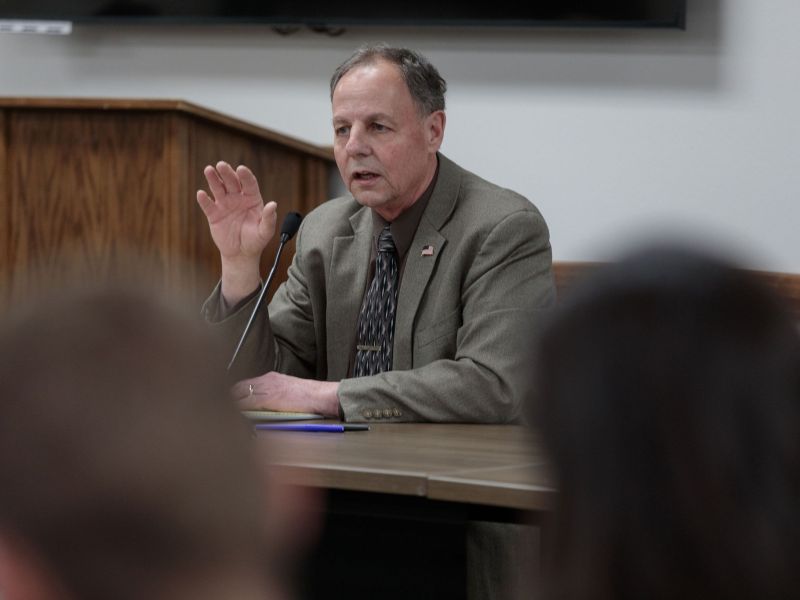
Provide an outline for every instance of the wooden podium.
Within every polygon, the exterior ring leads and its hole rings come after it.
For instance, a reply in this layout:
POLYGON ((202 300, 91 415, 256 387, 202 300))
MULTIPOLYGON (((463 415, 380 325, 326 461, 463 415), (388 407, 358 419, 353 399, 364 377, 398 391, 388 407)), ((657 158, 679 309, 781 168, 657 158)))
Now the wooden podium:
MULTIPOLYGON (((248 165, 258 177, 263 198, 279 202, 279 226, 285 212, 297 211, 304 215, 326 199, 333 152, 179 100, 137 100, 0 98, 0 305, 24 300, 28 295, 78 277, 96 279, 126 276, 131 269, 144 269, 166 292, 181 292, 199 301, 209 293, 219 276, 219 258, 204 217, 195 199, 196 189, 207 187, 201 170, 219 160, 248 165)), ((295 249, 291 241, 284 253, 275 281, 282 280, 295 249)), ((262 273, 270 267, 277 245, 277 236, 264 253, 262 273)))

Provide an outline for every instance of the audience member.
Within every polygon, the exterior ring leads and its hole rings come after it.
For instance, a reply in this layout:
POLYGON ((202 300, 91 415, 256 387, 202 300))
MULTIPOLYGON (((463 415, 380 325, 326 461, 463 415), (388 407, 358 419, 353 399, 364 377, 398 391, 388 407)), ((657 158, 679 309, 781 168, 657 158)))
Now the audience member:
POLYGON ((251 450, 250 434, 228 395, 224 372, 225 357, 210 350, 205 329, 144 294, 109 288, 56 295, 52 300, 38 303, 4 325, 0 334, 0 595, 4 600, 103 599, 259 599, 279 597, 274 574, 269 572, 264 520, 267 495, 251 450))
POLYGON ((685 248, 663 246, 645 249, 599 271, 565 299, 544 333, 538 351, 539 419, 557 469, 560 490, 554 535, 551 596, 571 600, 793 598, 800 597, 800 338, 795 320, 779 299, 749 274, 712 255, 685 248))

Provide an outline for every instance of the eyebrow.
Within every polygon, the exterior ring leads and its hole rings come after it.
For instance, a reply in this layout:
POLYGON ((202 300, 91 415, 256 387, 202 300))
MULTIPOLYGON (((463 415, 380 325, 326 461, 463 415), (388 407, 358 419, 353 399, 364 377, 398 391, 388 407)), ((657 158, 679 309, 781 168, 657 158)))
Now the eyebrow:
MULTIPOLYGON (((374 113, 367 116, 367 122, 384 121, 392 123, 395 121, 388 114, 384 113, 374 113)), ((335 115, 332 119, 332 124, 335 126, 344 123, 350 123, 351 121, 342 117, 335 117, 335 115)))
POLYGON ((382 113, 377 113, 369 115, 368 120, 372 122, 377 121, 388 121, 390 122, 394 120, 388 114, 382 113))

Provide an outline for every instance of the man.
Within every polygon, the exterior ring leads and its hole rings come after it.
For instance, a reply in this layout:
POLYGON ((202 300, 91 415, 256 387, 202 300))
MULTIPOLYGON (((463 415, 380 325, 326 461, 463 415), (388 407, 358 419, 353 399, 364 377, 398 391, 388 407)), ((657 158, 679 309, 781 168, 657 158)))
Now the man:
MULTIPOLYGON (((457 166, 439 153, 445 129, 444 81, 427 59, 409 50, 374 46, 361 48, 335 71, 331 83, 335 159, 351 195, 329 201, 310 213, 301 227, 288 279, 275 294, 267 314, 262 310, 240 355, 245 379, 233 387, 242 407, 318 413, 351 421, 513 422, 519 418, 529 390, 530 337, 538 321, 538 311, 554 302, 548 229, 538 210, 523 197, 491 184, 457 166), (375 325, 375 312, 385 320, 375 325)), ((222 281, 205 306, 206 317, 237 341, 252 309, 252 299, 260 285, 259 258, 275 231, 276 204, 263 202, 254 175, 245 167, 219 163, 204 170, 213 198, 201 190, 196 195, 221 254, 222 281)))
POLYGON ((223 358, 210 350, 207 331, 143 293, 111 288, 72 293, 61 290, 56 298, 32 304, 0 329, 0 596, 5 600, 122 599, 260 599, 281 597, 264 533, 266 515, 283 510, 269 501, 253 460, 250 436, 239 413, 225 400, 227 384, 219 366, 223 358))

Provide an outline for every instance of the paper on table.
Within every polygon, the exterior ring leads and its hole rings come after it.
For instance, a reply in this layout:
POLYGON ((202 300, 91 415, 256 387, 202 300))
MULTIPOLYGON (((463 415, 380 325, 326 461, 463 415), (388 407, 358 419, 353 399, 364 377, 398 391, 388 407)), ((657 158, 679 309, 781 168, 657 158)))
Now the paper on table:
POLYGON ((250 420, 257 421, 291 421, 300 420, 323 419, 322 415, 311 413, 272 411, 265 411, 241 411, 243 416, 250 420))

